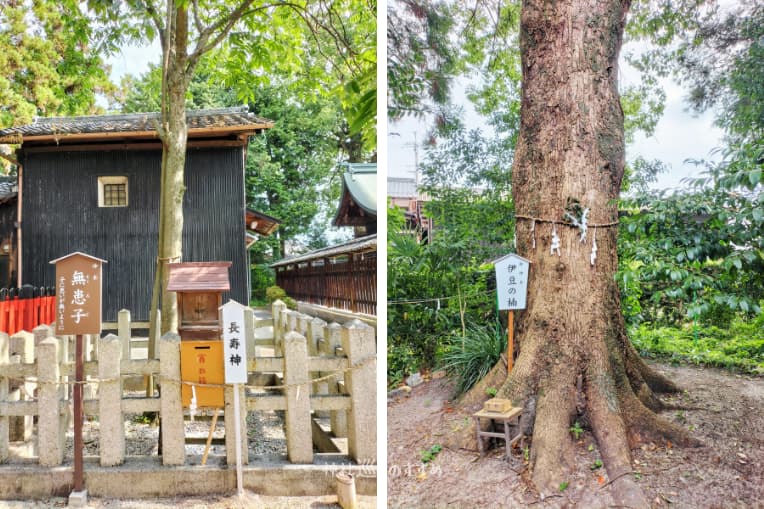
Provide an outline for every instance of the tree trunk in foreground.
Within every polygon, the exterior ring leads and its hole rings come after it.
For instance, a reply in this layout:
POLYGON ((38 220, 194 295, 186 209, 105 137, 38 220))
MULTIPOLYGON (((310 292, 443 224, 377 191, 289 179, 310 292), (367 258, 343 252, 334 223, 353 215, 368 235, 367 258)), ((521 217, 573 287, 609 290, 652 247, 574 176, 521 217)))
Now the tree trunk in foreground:
MULTIPOLYGON (((519 356, 511 375, 502 386, 498 395, 523 406, 533 428, 530 460, 534 484, 542 492, 556 492, 572 467, 574 443, 569 428, 577 420, 593 431, 618 504, 634 507, 650 506, 632 476, 630 446, 645 440, 667 439, 681 446, 694 443, 684 431, 655 415, 662 405, 653 393, 674 391, 678 389, 643 363, 626 336, 614 274, 617 268, 617 200, 624 169, 623 115, 617 89, 618 60, 628 3, 619 1, 569 0, 556 2, 524 0, 521 14, 522 90, 521 125, 512 174, 513 194, 517 215, 517 252, 531 261, 527 310, 518 313, 517 333, 519 356), (582 229, 572 226, 566 211, 579 222, 586 208, 588 228, 583 242, 582 229), (553 234, 559 236, 559 253, 550 254, 553 234), (594 264, 591 259, 594 240, 597 248, 594 264)), ((506 373, 501 362, 492 374, 506 373)), ((483 384, 466 397, 474 399, 483 384)))

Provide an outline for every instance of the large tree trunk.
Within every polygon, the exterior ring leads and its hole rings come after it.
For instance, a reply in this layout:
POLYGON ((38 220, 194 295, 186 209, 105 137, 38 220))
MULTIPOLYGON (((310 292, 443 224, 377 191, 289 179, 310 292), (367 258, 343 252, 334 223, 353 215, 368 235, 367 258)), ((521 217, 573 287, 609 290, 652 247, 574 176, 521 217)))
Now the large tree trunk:
POLYGON ((617 199, 624 170, 623 116, 617 89, 617 65, 628 2, 584 0, 557 1, 523 0, 521 20, 522 84, 521 125, 512 174, 513 192, 517 214, 517 252, 531 261, 527 310, 518 313, 517 332, 519 355, 512 373, 498 393, 524 406, 533 426, 531 457, 532 479, 541 492, 555 492, 570 470, 574 444, 569 429, 576 419, 592 430, 619 503, 633 508, 650 506, 629 473, 632 469, 630 447, 641 440, 668 437, 677 445, 694 442, 683 432, 652 412, 662 407, 654 392, 677 390, 671 382, 651 371, 640 359, 626 336, 614 274, 617 268, 617 199), (572 226, 564 214, 568 212, 580 222, 582 210, 588 209, 588 230, 583 242, 581 229, 572 226), (549 254, 554 233, 560 238, 559 254, 549 254), (598 250, 593 265, 590 258, 595 239, 598 250))

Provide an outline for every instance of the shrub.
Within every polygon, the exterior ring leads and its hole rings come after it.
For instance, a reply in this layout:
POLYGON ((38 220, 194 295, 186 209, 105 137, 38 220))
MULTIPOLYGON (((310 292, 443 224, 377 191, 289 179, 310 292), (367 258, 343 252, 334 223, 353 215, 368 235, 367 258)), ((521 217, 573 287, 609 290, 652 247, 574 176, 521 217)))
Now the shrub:
POLYGON ((295 310, 297 310, 297 301, 291 297, 285 296, 282 300, 286 305, 288 309, 295 310))
POLYGON ((262 264, 253 264, 251 267, 251 279, 252 293, 251 298, 258 301, 262 301, 266 300, 266 293, 267 289, 275 284, 275 271, 271 268, 262 264))
POLYGON ((502 331, 501 327, 498 323, 494 326, 477 326, 472 324, 467 327, 465 336, 452 336, 447 349, 443 356, 443 368, 451 377, 456 379, 457 385, 456 389, 458 394, 464 393, 485 376, 499 360, 505 347, 505 336, 502 331))
POLYGON ((287 296, 286 292, 281 288, 277 286, 271 286, 266 289, 265 295, 269 303, 272 303, 277 300, 284 300, 287 296))

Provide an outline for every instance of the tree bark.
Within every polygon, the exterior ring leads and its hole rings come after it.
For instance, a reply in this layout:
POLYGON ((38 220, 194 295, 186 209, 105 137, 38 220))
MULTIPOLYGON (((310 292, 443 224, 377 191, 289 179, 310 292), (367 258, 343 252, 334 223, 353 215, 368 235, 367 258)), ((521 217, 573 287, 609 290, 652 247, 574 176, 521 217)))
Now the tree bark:
MULTIPOLYGON (((518 313, 516 337, 520 352, 514 369, 498 393, 525 408, 532 425, 531 469, 533 482, 541 492, 556 492, 569 473, 574 444, 569 428, 577 420, 591 428, 613 486, 616 503, 631 507, 650 507, 647 500, 632 476, 630 446, 641 440, 668 436, 679 445, 695 443, 686 433, 652 413, 661 406, 654 392, 676 390, 676 386, 650 369, 640 359, 627 339, 614 275, 617 268, 617 202, 624 170, 623 114, 617 89, 618 59, 629 1, 566 0, 562 1, 523 0, 521 18, 522 89, 521 122, 512 175, 512 189, 517 215, 517 252, 531 261, 527 309, 518 313), (588 209, 586 233, 573 225, 573 218, 581 223, 583 211, 588 209), (551 253, 553 236, 559 237, 559 252, 551 253), (592 263, 593 240, 597 245, 596 260, 592 263)), ((474 391, 466 400, 475 402, 474 391)))

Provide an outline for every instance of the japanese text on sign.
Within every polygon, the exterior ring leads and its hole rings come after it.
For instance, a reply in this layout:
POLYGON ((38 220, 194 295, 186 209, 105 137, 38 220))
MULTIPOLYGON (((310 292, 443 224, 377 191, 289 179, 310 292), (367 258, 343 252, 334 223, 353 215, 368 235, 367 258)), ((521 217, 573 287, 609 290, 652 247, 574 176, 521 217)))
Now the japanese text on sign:
POLYGON ((499 309, 503 310, 526 309, 527 286, 529 269, 529 262, 520 256, 514 254, 510 254, 494 262, 496 274, 498 303, 499 309))
POLYGON ((78 252, 53 261, 56 266, 56 282, 57 290, 56 323, 55 328, 57 334, 96 334, 101 332, 101 276, 103 260, 78 252))
POLYGON ((225 369, 225 383, 247 383, 247 365, 246 344, 244 332, 244 306, 233 300, 228 300, 230 301, 221 307, 222 314, 223 332, 224 363, 225 369))

